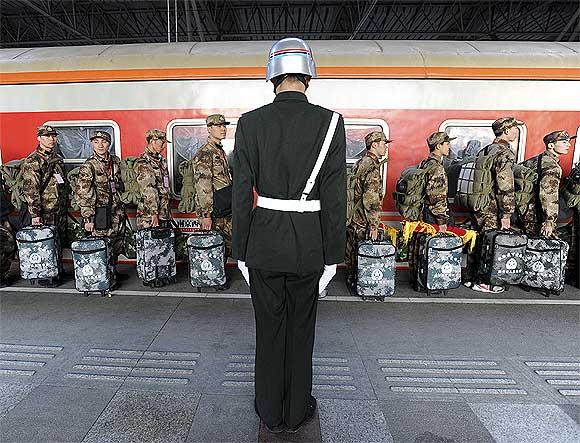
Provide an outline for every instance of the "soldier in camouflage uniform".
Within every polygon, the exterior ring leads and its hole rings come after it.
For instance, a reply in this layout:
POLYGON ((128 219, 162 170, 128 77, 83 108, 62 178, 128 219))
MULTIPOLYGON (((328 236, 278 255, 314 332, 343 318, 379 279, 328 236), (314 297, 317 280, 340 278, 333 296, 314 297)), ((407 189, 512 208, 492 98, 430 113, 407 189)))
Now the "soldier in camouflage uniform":
POLYGON ((525 213, 522 218, 523 229, 528 236, 536 236, 540 235, 549 237, 554 234, 559 210, 559 190, 562 171, 559 162, 559 157, 568 153, 571 145, 570 141, 577 136, 570 136, 566 130, 558 130, 545 135, 543 139, 546 149, 544 153, 527 160, 522 164, 539 173, 537 187, 525 213))
POLYGON ((226 126, 230 124, 221 113, 207 116, 206 121, 209 135, 207 143, 198 149, 191 163, 193 168, 195 192, 195 210, 200 220, 201 228, 205 230, 213 229, 220 232, 224 238, 225 244, 225 256, 226 260, 231 254, 232 214, 218 218, 212 216, 214 197, 214 192, 221 189, 232 185, 232 175, 221 141, 226 138, 226 126))
POLYGON ((14 231, 8 219, 9 213, 12 207, 8 199, 5 194, 5 185, 3 177, 0 171, 0 199, 2 199, 2 203, 0 211, 0 287, 4 287, 9 285, 11 281, 9 274, 12 260, 16 251, 16 245, 14 231))
MULTIPOLYGON (((490 205, 483 211, 473 212, 479 234, 492 229, 503 230, 511 228, 511 217, 515 211, 515 188, 513 166, 516 160, 515 153, 510 144, 518 138, 519 132, 516 119, 512 117, 504 117, 492 122, 492 129, 496 137, 491 145, 487 146, 480 151, 478 155, 495 155, 491 168, 493 183, 490 205)), ((503 292, 504 288, 497 286, 491 287, 484 283, 472 284, 472 280, 476 279, 478 248, 469 257, 470 264, 469 266, 471 277, 465 285, 481 292, 496 293, 503 292)))
MULTIPOLYGON (((66 235, 66 221, 67 205, 64 161, 61 155, 56 152, 57 140, 57 132, 53 127, 46 125, 37 127, 37 139, 39 143, 35 150, 23 161, 21 167, 23 183, 23 196, 24 203, 21 209, 23 227, 27 225, 38 226, 43 225, 53 225, 57 227, 59 238, 58 244, 59 248, 66 235), (28 223, 26 216, 27 212, 32 220, 28 223)), ((42 282, 39 284, 51 286, 58 284, 58 280, 53 282, 42 282)), ((57 252, 62 258, 62 249, 57 252)))
POLYGON ((170 205, 170 192, 169 175, 166 160, 161 153, 166 149, 167 143, 166 133, 158 129, 151 129, 146 132, 147 148, 135 161, 134 168, 141 194, 137 210, 137 229, 161 226, 169 226, 171 218, 170 205))
MULTIPOLYGON (((421 163, 420 168, 429 170, 425 173, 425 197, 421 221, 432 224, 437 225, 439 232, 446 232, 449 216, 449 212, 447 203, 448 183, 448 179, 443 164, 443 159, 449 156, 450 148, 450 141, 456 139, 443 132, 434 132, 427 139, 430 155, 421 163)), ((409 246, 409 264, 411 271, 411 276, 413 283, 416 278, 415 262, 418 245, 417 240, 415 235, 413 235, 409 246)))
POLYGON ((120 169, 120 159, 116 156, 110 154, 111 136, 108 132, 97 130, 92 133, 90 138, 93 149, 93 154, 80 168, 76 184, 75 195, 79 206, 84 228, 86 232, 93 236, 102 237, 106 236, 111 238, 113 247, 112 261, 116 262, 118 256, 123 250, 123 233, 125 217, 124 206, 120 198, 123 187, 120 169))
POLYGON ((352 288, 356 282, 357 252, 357 243, 367 238, 367 231, 372 240, 376 240, 380 221, 380 213, 384 196, 380 168, 380 159, 388 153, 388 144, 393 140, 389 140, 381 130, 366 134, 365 143, 367 150, 365 154, 352 168, 352 173, 355 177, 353 203, 353 212, 347 230, 347 236, 345 256, 345 263, 347 267, 347 285, 352 288))

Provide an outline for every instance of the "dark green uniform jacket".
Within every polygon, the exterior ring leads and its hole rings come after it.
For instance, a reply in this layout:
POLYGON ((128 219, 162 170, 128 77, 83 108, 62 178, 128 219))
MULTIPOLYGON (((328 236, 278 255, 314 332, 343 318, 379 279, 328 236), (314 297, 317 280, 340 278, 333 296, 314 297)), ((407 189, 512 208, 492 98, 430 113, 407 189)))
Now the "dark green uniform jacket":
POLYGON ((318 156, 332 116, 332 111, 309 103, 303 93, 289 91, 278 94, 273 103, 245 114, 240 118, 236 131, 233 172, 233 258, 246 262, 247 267, 264 270, 300 274, 320 271, 324 264, 339 264, 344 260, 346 213, 346 155, 344 121, 340 116, 328 153, 308 200, 321 200, 321 211, 308 213, 284 212, 260 208, 252 209, 254 187, 259 195, 279 199, 299 199, 318 156))

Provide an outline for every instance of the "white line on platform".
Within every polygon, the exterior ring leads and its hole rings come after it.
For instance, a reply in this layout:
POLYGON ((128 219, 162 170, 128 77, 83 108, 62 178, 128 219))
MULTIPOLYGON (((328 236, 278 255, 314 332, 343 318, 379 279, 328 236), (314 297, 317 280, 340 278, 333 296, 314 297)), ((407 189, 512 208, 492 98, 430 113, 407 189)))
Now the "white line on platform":
MULTIPOLYGON (((386 297, 384 303, 413 303, 436 304, 478 304, 501 305, 507 304, 520 305, 580 305, 580 299, 561 299, 557 298, 535 299, 492 299, 470 298, 455 298, 447 297, 443 298, 427 297, 386 297)), ((117 290, 110 293, 114 296, 152 296, 196 298, 239 299, 249 299, 252 297, 247 293, 236 293, 214 292, 210 293, 184 292, 123 290, 117 290)), ((5 287, 7 288, 0 288, 0 292, 20 292, 39 293, 62 294, 76 294, 80 296, 84 295, 75 289, 71 288, 5 287)), ((356 302, 364 302, 361 298, 348 295, 330 295, 320 300, 323 301, 356 302)), ((367 303, 382 303, 380 302, 368 301, 367 303)))

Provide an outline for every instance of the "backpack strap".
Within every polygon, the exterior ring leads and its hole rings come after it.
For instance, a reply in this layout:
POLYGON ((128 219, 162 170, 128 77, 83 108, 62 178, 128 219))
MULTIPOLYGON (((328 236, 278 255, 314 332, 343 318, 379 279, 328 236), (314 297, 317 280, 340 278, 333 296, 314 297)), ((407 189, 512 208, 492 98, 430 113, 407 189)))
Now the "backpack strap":
POLYGON ((540 199, 540 187, 542 167, 542 162, 545 152, 543 152, 537 156, 537 161, 536 168, 537 178, 535 186, 535 206, 537 221, 542 224, 543 221, 543 213, 541 204, 540 199))

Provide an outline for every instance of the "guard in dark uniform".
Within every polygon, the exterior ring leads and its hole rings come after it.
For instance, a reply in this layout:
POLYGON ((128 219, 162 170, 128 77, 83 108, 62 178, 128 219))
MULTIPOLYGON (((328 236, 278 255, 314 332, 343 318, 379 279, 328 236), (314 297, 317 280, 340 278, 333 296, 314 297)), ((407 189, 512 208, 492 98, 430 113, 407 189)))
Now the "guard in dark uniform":
POLYGON ((256 321, 255 401, 256 411, 271 432, 296 432, 302 424, 314 415, 316 401, 312 395, 312 357, 318 296, 335 274, 337 264, 344 260, 346 213, 346 152, 344 123, 341 116, 329 110, 309 103, 304 92, 316 71, 310 47, 297 37, 279 40, 270 50, 266 79, 273 82, 276 95, 274 102, 243 115, 238 122, 235 144, 233 174, 233 255, 250 286, 256 321), (257 207, 253 209, 253 189, 258 193, 257 207), (327 154, 321 155, 326 144, 327 154))

